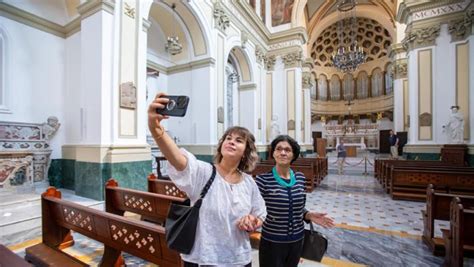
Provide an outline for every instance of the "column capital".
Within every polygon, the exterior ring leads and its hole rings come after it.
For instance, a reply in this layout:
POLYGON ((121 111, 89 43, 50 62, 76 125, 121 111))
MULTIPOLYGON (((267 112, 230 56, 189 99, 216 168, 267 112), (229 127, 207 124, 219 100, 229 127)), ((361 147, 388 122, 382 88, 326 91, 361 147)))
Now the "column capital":
POLYGON ((302 65, 303 59, 303 55, 302 51, 299 51, 295 52, 289 53, 281 57, 285 66, 285 68, 297 67, 301 67, 302 65))

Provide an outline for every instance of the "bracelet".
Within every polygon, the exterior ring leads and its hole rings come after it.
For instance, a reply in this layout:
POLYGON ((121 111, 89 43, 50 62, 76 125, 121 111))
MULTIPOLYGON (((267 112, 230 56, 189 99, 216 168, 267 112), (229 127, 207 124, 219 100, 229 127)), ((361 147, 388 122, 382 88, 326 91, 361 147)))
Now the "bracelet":
POLYGON ((154 134, 152 133, 155 140, 156 141, 157 141, 162 138, 165 132, 165 131, 164 127, 160 124, 158 124, 158 127, 154 128, 155 130, 156 131, 154 132, 159 134, 154 134), (156 130, 159 129, 161 133, 160 133, 157 131, 156 130))

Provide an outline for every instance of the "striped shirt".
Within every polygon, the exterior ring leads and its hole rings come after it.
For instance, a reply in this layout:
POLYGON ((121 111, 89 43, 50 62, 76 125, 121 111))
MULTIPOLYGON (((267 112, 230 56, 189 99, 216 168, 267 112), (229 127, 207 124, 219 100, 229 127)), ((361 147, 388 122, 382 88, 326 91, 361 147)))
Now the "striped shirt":
POLYGON ((305 189, 305 176, 300 172, 295 172, 296 183, 290 187, 285 187, 279 184, 271 172, 261 174, 256 177, 256 182, 265 202, 267 209, 267 216, 262 228, 262 238, 270 241, 282 243, 293 242, 300 240, 304 237, 304 224, 303 217, 306 212, 305 205, 306 200, 305 189))

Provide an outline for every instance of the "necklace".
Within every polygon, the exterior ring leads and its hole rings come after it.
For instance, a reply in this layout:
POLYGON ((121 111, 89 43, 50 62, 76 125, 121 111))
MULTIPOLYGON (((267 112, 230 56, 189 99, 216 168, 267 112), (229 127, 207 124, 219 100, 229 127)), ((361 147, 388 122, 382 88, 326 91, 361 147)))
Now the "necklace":
POLYGON ((273 167, 272 170, 273 175, 275 179, 281 186, 286 187, 288 188, 293 186, 296 182, 296 179, 293 170, 290 169, 290 180, 287 182, 285 179, 281 178, 276 169, 276 167, 273 167))

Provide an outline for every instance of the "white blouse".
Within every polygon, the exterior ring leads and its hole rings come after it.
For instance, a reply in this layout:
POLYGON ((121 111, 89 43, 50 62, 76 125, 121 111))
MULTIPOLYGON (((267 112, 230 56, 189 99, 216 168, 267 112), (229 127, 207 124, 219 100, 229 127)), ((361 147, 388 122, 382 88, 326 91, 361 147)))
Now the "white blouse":
MULTIPOLYGON (((254 180, 250 175, 243 173, 243 180, 237 184, 229 184, 216 170, 216 177, 207 194, 202 201, 194 246, 190 254, 181 254, 183 260, 205 266, 243 266, 251 262, 251 248, 248 233, 239 229, 237 225, 239 220, 244 216, 250 214, 264 219, 266 215, 265 203, 254 180)), ((187 193, 192 205, 198 200, 202 189, 212 174, 212 166, 208 163, 196 159, 194 155, 181 148, 182 153, 188 159, 186 168, 182 171, 177 171, 170 163, 168 169, 170 178, 179 189, 187 193)))

